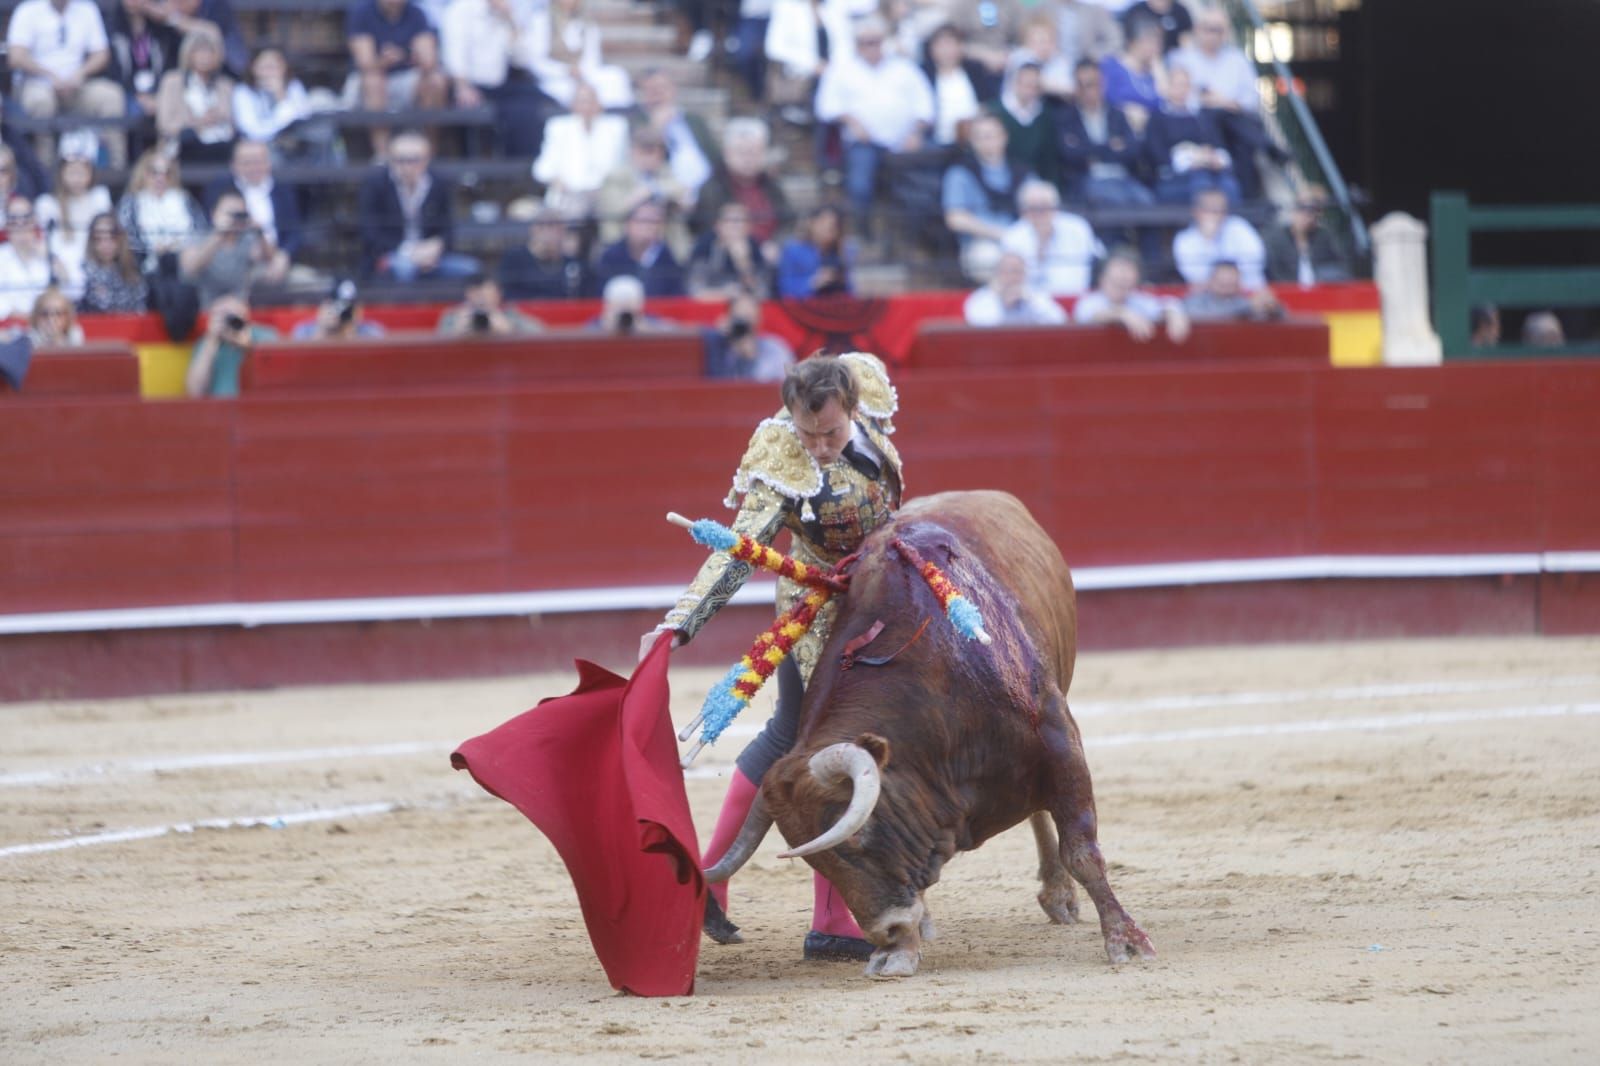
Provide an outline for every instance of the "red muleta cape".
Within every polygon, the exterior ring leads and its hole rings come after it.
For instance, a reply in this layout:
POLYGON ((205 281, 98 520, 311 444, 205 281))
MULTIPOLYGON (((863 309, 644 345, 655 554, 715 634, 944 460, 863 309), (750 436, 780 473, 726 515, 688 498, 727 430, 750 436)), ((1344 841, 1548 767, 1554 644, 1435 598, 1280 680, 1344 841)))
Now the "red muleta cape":
POLYGON ((450 758, 455 769, 467 769, 486 790, 512 804, 553 842, 574 882, 591 942, 613 988, 643 996, 692 995, 707 888, 698 865, 699 852, 668 709, 667 663, 670 634, 664 634, 628 681, 588 661, 578 660, 579 685, 569 696, 550 698, 490 732, 462 743, 450 758))

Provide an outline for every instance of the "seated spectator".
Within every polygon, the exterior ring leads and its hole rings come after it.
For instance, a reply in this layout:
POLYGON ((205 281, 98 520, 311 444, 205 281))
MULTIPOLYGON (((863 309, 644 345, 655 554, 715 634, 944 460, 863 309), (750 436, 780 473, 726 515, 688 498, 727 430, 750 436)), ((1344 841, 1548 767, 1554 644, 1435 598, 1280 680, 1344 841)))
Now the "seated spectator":
POLYGON ((1040 72, 1036 66, 1025 64, 1012 73, 1009 86, 992 110, 1004 126, 1007 137, 1007 157, 1023 169, 1046 181, 1056 181, 1059 175, 1058 139, 1054 110, 1043 97, 1040 72))
POLYGON ((1176 234, 1173 244, 1173 260, 1180 274, 1190 286, 1203 286, 1211 276, 1213 266, 1219 261, 1226 260, 1238 265, 1245 290, 1253 291, 1265 286, 1265 246, 1253 226, 1244 219, 1230 214, 1226 195, 1216 188, 1196 193, 1192 205, 1193 224, 1176 234))
POLYGON ((363 306, 356 283, 349 279, 341 279, 334 284, 326 299, 321 302, 314 317, 297 323, 291 330, 290 339, 296 341, 336 341, 383 337, 386 331, 381 324, 365 319, 363 306))
POLYGON ((625 220, 623 237, 603 250, 596 263, 596 276, 602 287, 613 278, 625 274, 639 278, 648 297, 653 298, 686 295, 686 273, 663 239, 665 228, 665 208, 653 200, 637 205, 625 220))
POLYGON ((1051 12, 1041 10, 1033 15, 1025 22, 1020 42, 1010 53, 1007 63, 1008 78, 1024 65, 1038 66, 1040 73, 1041 91, 1046 96, 1060 98, 1069 97, 1072 92, 1072 65, 1062 51, 1055 17, 1051 12))
POLYGON ((1171 54, 1170 68, 1187 70, 1202 111, 1211 116, 1219 128, 1225 147, 1229 150, 1244 198, 1252 201, 1260 198, 1263 190, 1256 157, 1259 152, 1281 162, 1290 156, 1270 139, 1260 115, 1260 96, 1254 64, 1233 41, 1225 13, 1219 8, 1203 8, 1196 17, 1192 44, 1171 54))
POLYGON ((1326 206, 1326 191, 1314 184, 1302 193, 1288 215, 1287 221, 1274 228, 1266 237, 1268 278, 1277 282, 1296 282, 1306 289, 1320 283, 1351 280, 1348 256, 1338 236, 1321 223, 1326 206))
POLYGON ((445 311, 438 322, 437 334, 444 337, 503 337, 527 335, 544 331, 543 322, 505 304, 499 283, 493 278, 480 274, 467 279, 463 301, 445 311))
POLYGON ((185 381, 187 396, 235 397, 240 392, 240 370, 245 360, 258 343, 276 339, 277 333, 268 326, 252 322, 248 300, 239 294, 229 293, 219 297, 207 307, 208 319, 206 331, 192 349, 185 381))
POLYGON ((983 327, 1022 325, 1052 325, 1066 323, 1067 316, 1063 308, 1050 295, 1029 286, 1027 265, 1022 256, 1012 250, 1001 253, 988 283, 968 295, 963 305, 963 317, 968 325, 983 327))
POLYGON ((966 41, 966 54, 982 65, 988 84, 976 86, 981 99, 990 100, 999 96, 1012 45, 1021 39, 1026 10, 1021 0, 993 0, 987 3, 951 3, 948 8, 951 20, 966 41))
POLYGON ((1179 301, 1140 290, 1140 262, 1129 252, 1115 252, 1104 262, 1095 291, 1079 299, 1074 310, 1074 321, 1083 325, 1121 325, 1135 341, 1144 342, 1154 337, 1157 326, 1164 326, 1169 339, 1181 345, 1191 332, 1189 319, 1179 301))
POLYGON ((1002 248, 1021 254, 1028 267, 1028 286, 1056 296, 1080 294, 1088 290, 1094 261, 1104 255, 1104 250, 1087 222, 1079 216, 1060 210, 1059 194, 1054 185, 1042 180, 1031 180, 1024 183, 1018 197, 1020 220, 1006 229, 1001 240, 1002 248))
POLYGON ((1123 10, 1121 17, 1125 32, 1131 34, 1133 27, 1142 22, 1152 22, 1160 26, 1163 32, 1163 51, 1167 53, 1189 44, 1194 26, 1193 19, 1189 10, 1180 0, 1138 0, 1123 10))
POLYGON ((748 214, 742 204, 728 203, 722 208, 713 231, 703 236, 696 244, 689 263, 687 283, 689 294, 697 299, 730 300, 741 293, 751 294, 758 300, 767 299, 772 287, 771 270, 762 253, 761 246, 750 233, 748 214))
POLYGON ((500 257, 498 279, 506 298, 514 300, 571 300, 592 294, 587 265, 568 249, 569 232, 567 223, 559 213, 549 208, 542 208, 529 225, 529 236, 526 244, 509 250, 500 257))
POLYGON ((1069 72, 1085 59, 1096 63, 1121 51, 1124 41, 1123 28, 1105 3, 1076 0, 1055 0, 1055 25, 1059 49, 1069 72))
POLYGON ((88 231, 89 239, 84 264, 84 291, 79 303, 79 310, 84 313, 143 313, 148 310, 148 288, 130 249, 127 234, 119 223, 115 214, 103 213, 92 219, 88 231))
POLYGON ((636 276, 622 274, 608 280, 602 289, 602 307, 599 315, 587 325, 589 329, 603 331, 612 335, 626 335, 649 332, 670 332, 673 328, 672 324, 660 318, 646 314, 644 310, 646 293, 643 285, 636 276))
POLYGON ((794 214, 779 182, 771 171, 770 134, 765 122, 755 118, 737 117, 729 120, 724 129, 722 164, 701 188, 690 219, 690 227, 696 234, 709 231, 722 207, 729 202, 737 202, 745 206, 750 222, 751 234, 760 242, 769 261, 776 262, 779 236, 793 226, 794 214))
POLYGON ((796 236, 785 243, 781 250, 777 276, 778 296, 788 299, 852 292, 851 274, 856 256, 855 243, 845 236, 842 215, 837 208, 825 205, 814 210, 800 226, 796 236))
POLYGON ((635 127, 646 126, 659 133, 664 143, 670 168, 687 193, 691 203, 697 198, 700 189, 721 162, 716 142, 706 122, 700 116, 683 111, 678 102, 676 81, 663 70, 649 70, 639 78, 638 105, 632 118, 635 127))
POLYGON ((962 269, 967 276, 980 280, 988 279, 1000 254, 1000 242, 1007 227, 1017 222, 1017 195, 1030 174, 1024 167, 1008 158, 1005 125, 993 114, 985 114, 974 120, 970 128, 970 151, 964 152, 944 173, 941 202, 946 226, 958 237, 962 269))
POLYGON ((533 31, 535 4, 528 0, 452 0, 442 15, 439 29, 442 64, 454 88, 456 105, 465 108, 493 105, 502 152, 514 158, 534 157, 539 153, 545 117, 557 106, 539 86, 538 78, 532 69, 527 43, 533 31))
POLYGON ((966 58, 964 43, 959 31, 952 25, 944 24, 933 31, 926 43, 926 58, 922 65, 923 72, 933 90, 934 114, 931 139, 934 144, 949 146, 961 143, 964 128, 983 111, 977 85, 985 80, 980 63, 966 58))
POLYGON ((742 292, 731 298, 725 314, 714 329, 706 329, 703 334, 706 356, 706 375, 710 378, 781 382, 795 361, 792 349, 780 336, 761 332, 761 301, 751 294, 742 292))
POLYGON ((1240 188, 1233 169, 1231 153, 1224 147, 1220 131, 1211 115, 1192 106, 1187 72, 1178 67, 1168 75, 1167 98, 1161 109, 1151 116, 1146 127, 1146 154, 1157 175, 1157 197, 1164 203, 1189 203, 1200 189, 1219 189, 1235 204, 1240 200, 1240 188))
POLYGON ((1542 347, 1559 347, 1566 344, 1564 329, 1558 315, 1548 310, 1531 312, 1523 322, 1521 337, 1523 345, 1542 347))
MULTIPOLYGON (((109 42, 99 7, 93 0, 23 0, 11 14, 6 35, 7 61, 14 79, 16 105, 28 116, 45 119, 64 114, 93 118, 120 118, 126 110, 123 89, 111 76, 109 42)), ((116 170, 126 166, 126 136, 118 130, 108 128, 103 134, 109 165, 116 170)), ((41 161, 48 167, 54 160, 54 137, 42 133, 35 144, 41 161)))
POLYGON ((32 203, 25 197, 14 195, 6 204, 5 218, 8 240, 0 246, 0 318, 25 318, 31 313, 38 298, 61 273, 62 267, 50 254, 32 203))
POLYGON ((628 149, 628 129, 626 120, 619 116, 604 113, 599 99, 592 87, 584 84, 576 87, 572 100, 573 112, 552 118, 546 127, 543 145, 532 169, 532 177, 546 187, 545 203, 572 220, 585 219, 594 214, 598 193, 607 176, 626 160, 628 149))
POLYGON ((921 71, 907 60, 885 55, 886 24, 875 14, 860 20, 856 29, 856 57, 841 57, 831 61, 818 86, 815 112, 821 121, 841 124, 844 147, 845 186, 858 226, 868 226, 880 166, 887 155, 920 151, 934 116, 933 93, 921 71))
POLYGON ((234 87, 233 116, 240 140, 265 143, 282 156, 324 162, 330 155, 336 129, 328 119, 315 119, 310 95, 301 81, 293 76, 284 53, 278 48, 264 48, 254 56, 246 80, 234 87))
POLYGON ((250 56, 230 0, 167 0, 164 13, 167 22, 183 36, 202 24, 215 28, 222 42, 223 66, 228 73, 238 79, 247 72, 250 56))
POLYGON ((122 0, 111 6, 107 30, 114 74, 124 91, 129 114, 151 116, 156 113, 156 92, 161 77, 175 66, 183 34, 168 20, 166 0, 122 0))
POLYGON ((1469 315, 1470 341, 1471 346, 1476 348, 1497 346, 1501 341, 1501 318, 1498 308, 1490 303, 1471 307, 1469 315))
POLYGON ((247 298, 256 283, 282 284, 289 270, 289 257, 266 237, 252 219, 241 196, 230 191, 219 197, 214 207, 210 232, 193 238, 179 254, 180 278, 196 286, 201 305, 209 306, 225 294, 239 294, 247 298))
POLYGON ((1159 25, 1147 22, 1139 22, 1130 27, 1122 53, 1105 56, 1100 62, 1106 101, 1123 109, 1135 133, 1143 133, 1149 117, 1158 110, 1165 95, 1167 70, 1162 58, 1164 36, 1159 25))
POLYGON ((81 156, 63 156, 58 165, 54 192, 40 196, 35 204, 39 222, 47 235, 48 248, 61 264, 64 273, 56 280, 70 300, 81 297, 83 289, 83 268, 89 234, 89 226, 94 217, 112 209, 111 195, 105 186, 94 184, 93 162, 81 156))
POLYGON ((117 209, 117 217, 142 272, 156 271, 164 257, 170 256, 168 273, 176 274, 175 254, 194 236, 206 229, 206 217, 199 203, 183 189, 177 161, 168 159, 158 148, 143 154, 134 166, 117 209))
POLYGON ((767 95, 771 110, 786 123, 800 127, 811 126, 814 120, 811 104, 814 99, 816 82, 828 67, 828 54, 835 43, 852 39, 848 10, 843 5, 827 4, 819 6, 811 0, 771 0, 771 18, 762 43, 768 71, 767 95))
MULTIPOLYGON (((601 243, 610 244, 621 238, 625 219, 635 206, 653 198, 667 209, 666 241, 676 255, 687 256, 692 246, 684 215, 694 204, 694 198, 672 172, 667 163, 665 143, 657 131, 647 126, 633 128, 627 158, 607 175, 599 190, 596 205, 601 243)), ((606 116, 618 122, 624 121, 616 116, 606 116)))
POLYGON ((1076 94, 1073 101, 1058 112, 1063 181, 1066 198, 1096 206, 1129 206, 1154 204, 1155 196, 1133 173, 1141 156, 1141 145, 1123 110, 1105 99, 1100 65, 1083 59, 1074 70, 1076 94))
POLYGON ((564 107, 572 107, 575 91, 580 84, 593 88, 604 108, 624 108, 633 104, 633 94, 627 72, 620 67, 604 64, 601 53, 602 33, 598 24, 584 15, 584 0, 549 0, 529 21, 526 39, 520 43, 529 57, 529 67, 537 78, 539 89, 564 107))
POLYGON ((186 34, 179 50, 177 66, 163 75, 157 91, 156 127, 168 154, 174 153, 185 162, 223 162, 229 157, 235 133, 232 111, 235 82, 223 69, 223 47, 221 37, 213 26, 200 24, 186 34))
POLYGON ((76 314, 71 300, 59 289, 53 285, 46 288, 37 298, 29 316, 29 336, 35 348, 60 348, 81 346, 84 342, 84 333, 76 318, 76 314))
POLYGON ((454 238, 452 187, 448 180, 431 172, 432 148, 420 133, 405 132, 392 137, 387 165, 376 169, 363 181, 358 194, 358 213, 364 271, 408 282, 420 277, 464 278, 480 272, 477 259, 451 250, 454 238))
POLYGON ((1239 265, 1224 258, 1214 262, 1204 286, 1191 291, 1185 298, 1184 306, 1191 319, 1198 321, 1266 321, 1283 317, 1283 308, 1269 288, 1262 287, 1250 292, 1244 291, 1239 265))
POLYGON ((213 210, 219 198, 226 193, 236 193, 242 198, 253 222, 269 242, 282 250, 292 261, 298 254, 303 242, 303 227, 298 196, 293 188, 275 182, 270 151, 266 145, 257 141, 239 140, 234 147, 228 175, 215 180, 205 189, 205 204, 213 210))
MULTIPOLYGON (((345 101, 370 111, 406 111, 414 108, 441 109, 448 104, 449 80, 441 63, 438 37, 424 9, 412 0, 360 0, 349 7, 346 20, 346 35, 354 68, 345 85, 345 101)), ((389 129, 374 127, 370 132, 375 156, 382 160, 388 152, 389 129)))

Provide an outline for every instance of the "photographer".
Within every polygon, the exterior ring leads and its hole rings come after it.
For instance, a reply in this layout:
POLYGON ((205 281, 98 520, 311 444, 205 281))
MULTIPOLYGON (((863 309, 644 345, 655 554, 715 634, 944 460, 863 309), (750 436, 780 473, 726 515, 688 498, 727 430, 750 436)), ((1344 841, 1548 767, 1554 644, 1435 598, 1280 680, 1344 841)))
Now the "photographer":
POLYGON ((778 336, 760 332, 762 304, 751 294, 746 292, 735 296, 729 303, 725 314, 716 328, 706 330, 703 335, 706 359, 706 375, 712 378, 781 382, 794 361, 793 350, 778 336))
POLYGON ((504 304, 499 283, 493 278, 478 273, 467 280, 463 302, 445 311, 438 324, 437 334, 447 337, 466 337, 477 336, 500 337, 522 335, 541 332, 544 326, 540 321, 504 304))
POLYGON ((386 332, 379 323, 366 321, 356 284, 351 279, 342 279, 335 283, 326 300, 321 303, 314 318, 296 324, 291 331, 290 340, 300 341, 315 340, 333 341, 380 337, 386 332))
POLYGON ((635 333, 664 331, 673 328, 666 321, 644 312, 645 290, 643 283, 636 277, 624 274, 610 279, 603 288, 601 313, 588 323, 588 328, 616 335, 627 335, 635 333))
POLYGON ((193 348, 186 377, 186 391, 189 396, 238 396, 241 367, 254 346, 261 341, 276 339, 277 333, 269 327, 251 323, 249 305, 241 296, 226 293, 209 305, 206 332, 193 348))
POLYGON ((252 220, 242 196, 235 193, 223 193, 213 207, 211 232, 190 240, 179 254, 180 277, 198 287, 201 304, 209 307, 223 294, 247 292, 256 282, 281 283, 289 272, 289 256, 267 239, 252 220))

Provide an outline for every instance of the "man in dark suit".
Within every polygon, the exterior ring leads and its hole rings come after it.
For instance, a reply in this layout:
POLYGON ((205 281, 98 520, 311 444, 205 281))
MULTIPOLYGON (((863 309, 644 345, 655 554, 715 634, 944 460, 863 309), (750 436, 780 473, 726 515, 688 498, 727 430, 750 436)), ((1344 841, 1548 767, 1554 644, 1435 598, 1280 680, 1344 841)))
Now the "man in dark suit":
POLYGON ((425 136, 409 130, 391 138, 388 164, 374 171, 362 183, 357 200, 363 271, 408 282, 417 278, 465 278, 481 272, 477 259, 453 251, 452 184, 429 171, 433 152, 425 136))
POLYGON ((204 189, 204 205, 209 216, 221 195, 234 192, 244 199, 252 220, 267 240, 294 260, 304 239, 303 225, 298 190, 275 181, 269 147, 265 143, 241 139, 234 145, 229 175, 217 178, 204 189))
POLYGON ((635 206, 625 222, 623 238, 603 250, 596 263, 596 284, 603 289, 612 278, 622 275, 630 275, 639 279, 648 297, 653 298, 687 295, 686 274, 663 239, 665 214, 663 205, 657 200, 646 200, 635 206))
POLYGON ((1154 193, 1135 176, 1142 148, 1122 108, 1106 102, 1099 63, 1086 59, 1079 62, 1073 72, 1076 90, 1073 102, 1057 110, 1059 138, 1057 150, 1061 163, 1063 196, 1067 200, 1097 206, 1129 206, 1154 204, 1154 193))

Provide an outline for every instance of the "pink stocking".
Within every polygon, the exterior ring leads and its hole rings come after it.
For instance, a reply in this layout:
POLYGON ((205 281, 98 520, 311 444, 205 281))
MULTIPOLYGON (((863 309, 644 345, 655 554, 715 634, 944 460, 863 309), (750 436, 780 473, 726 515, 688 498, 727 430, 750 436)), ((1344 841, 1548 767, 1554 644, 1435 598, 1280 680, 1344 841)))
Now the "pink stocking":
POLYGON ((814 871, 814 907, 812 925, 814 931, 837 936, 864 938, 864 934, 839 894, 821 874, 814 871))
MULTIPOLYGON (((709 867, 722 858, 736 838, 759 792, 759 787, 735 767, 715 828, 702 856, 702 868, 709 867)), ((727 904, 727 882, 710 885, 710 891, 725 912, 727 904)))

